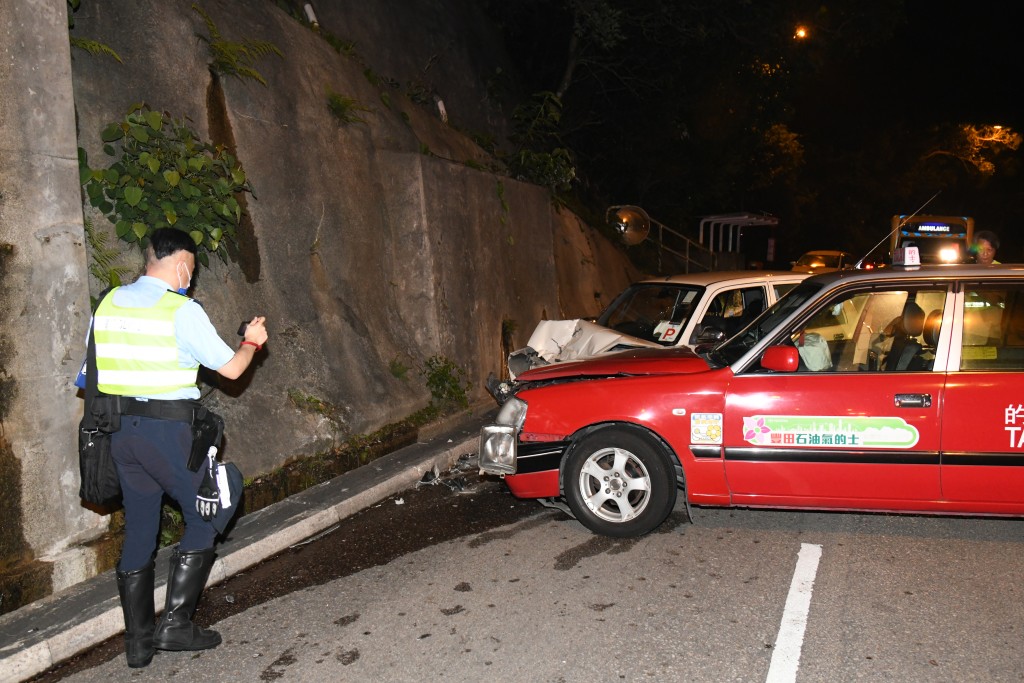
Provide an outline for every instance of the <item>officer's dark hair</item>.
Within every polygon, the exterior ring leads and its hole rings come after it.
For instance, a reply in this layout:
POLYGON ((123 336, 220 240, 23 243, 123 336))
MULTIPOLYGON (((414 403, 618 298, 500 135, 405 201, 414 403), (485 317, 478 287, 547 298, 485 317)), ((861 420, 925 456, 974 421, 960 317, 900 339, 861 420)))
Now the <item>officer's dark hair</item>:
POLYGON ((161 228, 154 231, 150 236, 150 247, 155 258, 159 260, 183 250, 196 255, 197 249, 195 243, 189 234, 175 228, 161 228))
POLYGON ((994 249, 998 250, 1000 246, 999 239, 995 233, 989 230, 983 230, 975 233, 974 238, 975 242, 982 240, 989 242, 994 249))

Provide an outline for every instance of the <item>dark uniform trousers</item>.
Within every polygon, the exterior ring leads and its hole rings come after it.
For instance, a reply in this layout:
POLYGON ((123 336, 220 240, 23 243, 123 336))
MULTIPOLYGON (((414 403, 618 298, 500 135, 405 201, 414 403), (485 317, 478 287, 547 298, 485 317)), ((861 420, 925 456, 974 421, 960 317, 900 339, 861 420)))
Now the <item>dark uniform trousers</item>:
POLYGON ((189 471, 186 464, 192 444, 191 428, 187 422, 128 415, 121 417, 121 429, 112 435, 112 456, 117 468, 122 490, 125 519, 124 543, 118 569, 122 572, 130 572, 141 568, 149 563, 157 547, 162 509, 162 500, 165 493, 178 502, 184 518, 185 532, 178 546, 182 552, 212 548, 217 533, 210 522, 203 520, 195 508, 196 495, 205 473, 205 467, 200 467, 197 473, 189 471))

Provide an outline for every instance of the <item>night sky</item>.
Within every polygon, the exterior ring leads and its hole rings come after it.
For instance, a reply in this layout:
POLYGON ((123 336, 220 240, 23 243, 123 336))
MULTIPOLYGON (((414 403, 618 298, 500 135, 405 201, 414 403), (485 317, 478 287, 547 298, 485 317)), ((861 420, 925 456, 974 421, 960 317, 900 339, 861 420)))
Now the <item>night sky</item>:
MULTIPOLYGON (((943 124, 1003 125, 1024 133, 1024 32, 1016 2, 941 2, 906 0, 906 21, 897 26, 892 40, 851 59, 834 64, 818 79, 810 81, 797 107, 796 127, 807 145, 826 138, 848 148, 879 143, 871 132, 886 128, 898 137, 901 131, 920 130, 943 124)), ((995 229, 1003 243, 1002 256, 1024 261, 1024 188, 1010 167, 1004 164, 987 184, 953 197, 953 188, 937 185, 924 190, 905 206, 892 207, 892 213, 912 213, 937 190, 940 194, 924 213, 972 215, 979 229, 995 229)), ((850 239, 840 247, 855 248, 850 239)), ((1015 156, 1019 166, 1024 147, 1015 156)))
POLYGON ((898 29, 892 45, 877 52, 854 71, 867 95, 873 91, 879 100, 923 123, 960 120, 1005 125, 1018 129, 1024 127, 1024 107, 1021 96, 1024 49, 1021 43, 1022 31, 1016 2, 943 2, 908 0, 906 5, 908 22, 898 29))
POLYGON ((906 23, 898 26, 891 42, 868 51, 853 61, 840 62, 810 86, 807 98, 801 103, 799 117, 806 126, 826 127, 837 121, 857 128, 892 125, 893 121, 914 125, 963 122, 1004 125, 1024 131, 1024 43, 1024 27, 1015 19, 1019 12, 1006 10, 1016 3, 974 2, 941 3, 923 0, 906 0, 906 23))
MULTIPOLYGON (((668 224, 687 232, 702 216, 740 211, 764 212, 779 217, 776 258, 794 258, 807 249, 828 248, 862 252, 885 237, 892 215, 912 213, 937 194, 924 213, 974 216, 978 229, 997 230, 1016 260, 1024 261, 1024 204, 1024 151, 984 148, 973 159, 963 124, 977 129, 997 125, 1024 132, 1024 53, 1021 3, 986 0, 832 0, 675 2, 671 0, 616 0, 632 19, 644 18, 649 7, 659 32, 628 23, 629 40, 604 54, 606 69, 578 69, 564 99, 561 143, 574 152, 586 189, 615 203, 637 203, 668 224), (753 79, 747 66, 763 61, 779 70, 753 79), (810 28, 807 41, 792 40, 798 22, 810 28), (622 135, 630 141, 630 155, 620 155, 622 135), (615 77, 621 73, 634 78, 625 89, 615 77), (983 173, 981 161, 994 163, 995 174, 983 173), (760 136, 779 123, 783 135, 760 136), (628 91, 628 98, 607 96, 628 91)), ((571 24, 566 2, 493 2, 510 30, 512 53, 520 59, 529 92, 553 89, 563 73, 571 24)))

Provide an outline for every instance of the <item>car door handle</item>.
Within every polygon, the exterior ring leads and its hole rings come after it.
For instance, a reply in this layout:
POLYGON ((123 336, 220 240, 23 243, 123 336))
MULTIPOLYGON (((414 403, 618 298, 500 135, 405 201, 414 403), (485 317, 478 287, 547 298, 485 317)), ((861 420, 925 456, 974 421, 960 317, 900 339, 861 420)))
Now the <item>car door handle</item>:
POLYGON ((930 394, 911 394, 895 394, 895 406, 901 408, 930 408, 932 404, 932 398, 930 394))

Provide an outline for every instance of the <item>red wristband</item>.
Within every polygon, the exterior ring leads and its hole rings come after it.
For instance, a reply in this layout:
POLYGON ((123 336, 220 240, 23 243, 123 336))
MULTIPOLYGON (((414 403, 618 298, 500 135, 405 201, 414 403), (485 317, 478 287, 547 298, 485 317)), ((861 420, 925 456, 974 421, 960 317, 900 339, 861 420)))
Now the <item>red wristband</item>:
POLYGON ((247 340, 243 340, 240 345, 248 345, 253 346, 256 351, 260 351, 262 347, 261 345, 257 344, 254 342, 247 340))

